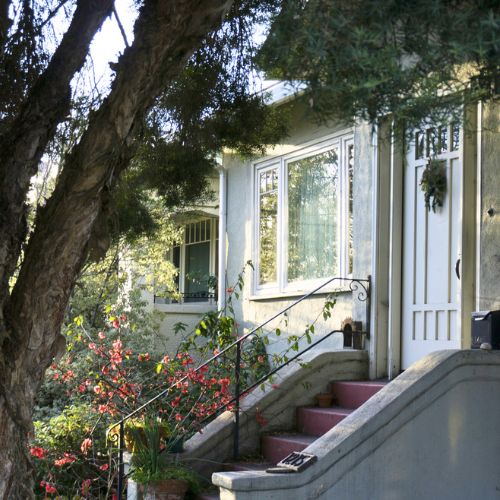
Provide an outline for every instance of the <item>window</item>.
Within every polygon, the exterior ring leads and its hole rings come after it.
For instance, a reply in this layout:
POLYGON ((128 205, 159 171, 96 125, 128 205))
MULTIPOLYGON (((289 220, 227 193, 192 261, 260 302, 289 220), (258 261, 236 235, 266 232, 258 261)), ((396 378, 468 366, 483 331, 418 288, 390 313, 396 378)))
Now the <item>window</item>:
POLYGON ((182 243, 174 247, 171 252, 171 259, 173 263, 179 270, 177 281, 178 290, 183 302, 201 302, 216 299, 216 284, 214 280, 217 271, 218 227, 218 219, 212 218, 190 223, 184 227, 184 237, 182 243))
POLYGON ((256 274, 255 287, 257 292, 266 290, 293 291, 313 282, 336 276, 346 276, 352 273, 352 211, 353 207, 352 188, 354 152, 352 135, 345 135, 256 165, 255 178, 256 193, 255 206, 255 250, 256 274))

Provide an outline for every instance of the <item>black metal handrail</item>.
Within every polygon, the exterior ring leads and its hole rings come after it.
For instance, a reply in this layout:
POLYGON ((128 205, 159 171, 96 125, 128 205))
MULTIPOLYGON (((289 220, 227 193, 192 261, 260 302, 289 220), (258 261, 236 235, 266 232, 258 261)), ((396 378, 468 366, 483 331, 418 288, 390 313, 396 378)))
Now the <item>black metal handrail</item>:
MULTIPOLYGON (((241 347, 246 340, 257 333, 274 320, 335 281, 348 282, 350 291, 357 293, 357 300, 366 303, 366 327, 363 332, 368 339, 370 335, 370 299, 371 275, 365 279, 334 277, 326 281, 281 310, 253 329, 233 342, 228 346, 195 368, 192 373, 198 372, 223 356, 227 352, 236 347, 235 376, 235 384, 234 397, 229 401, 223 404, 210 415, 210 419, 222 410, 234 404, 235 423, 234 428, 233 457, 237 460, 239 453, 239 419, 240 401, 242 397, 240 383, 241 355, 241 347)), ((108 435, 113 435, 112 430, 119 426, 118 440, 119 452, 118 499, 122 499, 124 472, 123 452, 124 448, 125 422, 139 414, 154 403, 160 400, 174 388, 188 379, 188 374, 173 383, 133 411, 128 414, 109 428, 108 435)), ((280 370, 335 333, 344 332, 341 330, 332 330, 280 365, 269 372, 244 390, 243 395, 247 393, 264 382, 280 370)))

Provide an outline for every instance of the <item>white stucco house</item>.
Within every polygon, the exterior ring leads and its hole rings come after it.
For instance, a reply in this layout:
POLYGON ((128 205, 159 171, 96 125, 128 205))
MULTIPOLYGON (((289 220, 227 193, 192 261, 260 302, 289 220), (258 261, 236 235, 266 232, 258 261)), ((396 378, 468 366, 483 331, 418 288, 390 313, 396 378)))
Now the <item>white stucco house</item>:
POLYGON ((304 331, 319 316, 326 297, 335 292, 336 303, 332 315, 315 330, 315 339, 340 328, 347 317, 360 322, 365 335, 363 350, 345 349, 342 333, 333 335, 305 357, 309 368, 296 365, 285 368, 277 390, 256 390, 243 400, 239 423, 235 425, 233 412, 225 412, 186 443, 185 454, 206 473, 220 490, 213 498, 245 500, 320 498, 497 499, 500 486, 498 471, 500 400, 500 352, 470 349, 473 342, 471 319, 473 311, 500 310, 500 102, 480 103, 466 110, 463 122, 413 131, 405 139, 395 135, 389 118, 376 125, 317 124, 312 120, 306 102, 278 83, 268 88, 275 106, 287 106, 293 120, 288 138, 261 157, 243 159, 226 150, 213 183, 216 199, 211 205, 195 207, 179 215, 178 222, 184 229, 184 238, 168 255, 179 270, 177 298, 150 297, 156 309, 164 312, 163 333, 171 338, 172 350, 177 344, 170 332, 177 321, 193 327, 205 311, 225 308, 227 296, 244 268, 244 284, 239 299, 231 304, 243 335, 317 288, 324 286, 269 324, 268 354, 282 352, 289 338, 304 331), (256 454, 272 441, 272 432, 300 428, 300 408, 311 405, 317 392, 328 390, 331 381, 368 379, 395 379, 334 427, 299 442, 293 433, 289 441, 318 460, 301 474, 278 474, 263 470, 220 472, 233 454, 233 430, 238 427, 240 454, 256 454), (441 181, 445 178, 441 207, 427 208, 420 182, 430 158, 438 162, 441 181), (263 413, 270 417, 263 430, 256 422, 263 413))
MULTIPOLYGON (((178 290, 184 298, 176 302, 156 296, 155 307, 167 314, 163 328, 166 335, 177 320, 193 326, 202 312, 224 306, 226 288, 231 287, 248 260, 255 266, 246 270, 243 294, 235 304, 237 321, 249 329, 333 276, 371 279, 370 319, 366 317, 364 305, 356 301, 350 288, 334 282, 300 306, 286 328, 289 335, 310 321, 314 303, 323 300, 326 291, 339 290, 331 327, 336 328, 349 316, 370 325, 370 337, 366 341, 372 378, 393 377, 430 352, 442 349, 469 349, 471 344, 471 312, 500 308, 500 173, 499 102, 492 102, 468 110, 464 122, 414 131, 410 145, 392 136, 390 120, 382 121, 379 126, 334 124, 318 125, 311 118, 307 105, 280 82, 267 87, 274 105, 290 107, 292 128, 284 142, 268 150, 266 156, 244 160, 226 151, 221 158, 218 179, 212 180, 217 199, 208 206, 195 207, 178 219, 185 228, 185 239, 170 252, 170 258, 179 269, 178 290), (426 207, 420 181, 429 157, 441 160, 446 173, 446 188, 443 205, 434 211, 426 207)), ((339 347, 338 339, 330 342, 331 349, 339 347)))

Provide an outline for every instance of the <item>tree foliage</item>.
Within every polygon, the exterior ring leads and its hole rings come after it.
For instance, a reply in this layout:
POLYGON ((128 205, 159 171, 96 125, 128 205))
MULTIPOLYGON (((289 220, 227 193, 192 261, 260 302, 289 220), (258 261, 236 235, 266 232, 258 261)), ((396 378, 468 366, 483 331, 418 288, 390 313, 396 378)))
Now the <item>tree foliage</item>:
POLYGON ((260 55, 260 62, 270 76, 308 84, 307 95, 314 110, 324 118, 336 118, 349 122, 359 118, 374 122, 377 118, 391 112, 397 121, 417 126, 429 119, 440 122, 464 104, 480 99, 490 98, 496 82, 498 92, 500 49, 500 9, 497 0, 420 0, 416 2, 395 0, 321 0, 299 1, 293 0, 285 3, 283 10, 275 20, 268 38, 260 55))
POLYGON ((133 203, 127 227, 153 228, 141 222, 140 206, 148 209, 144 201, 159 196, 176 205, 188 194, 192 196, 204 186, 200 180, 213 164, 214 151, 220 146, 233 145, 241 150, 256 151, 260 141, 275 140, 276 134, 249 133, 249 149, 242 146, 246 140, 242 133, 236 139, 231 127, 252 123, 250 119, 261 116, 260 126, 270 114, 256 100, 257 110, 253 116, 249 88, 224 82, 224 75, 211 86, 193 112, 176 112, 172 104, 175 86, 197 71, 202 54, 212 52, 212 62, 224 54, 227 74, 244 75, 243 66, 238 70, 240 48, 249 27, 273 2, 210 0, 184 0, 177 2, 146 0, 140 3, 133 41, 113 65, 114 79, 108 94, 96 103, 92 102, 83 120, 72 112, 79 96, 73 95, 72 80, 84 66, 91 42, 103 23, 113 12, 114 0, 78 0, 58 1, 9 0, 0 3, 0 299, 0 439, 4 446, 0 458, 0 498, 23 499, 32 497, 31 461, 27 448, 27 437, 32 428, 32 411, 45 369, 65 347, 60 332, 69 299, 88 256, 102 257, 120 232, 117 200, 133 203), (27 224, 31 181, 41 169, 42 161, 56 135, 68 117, 76 118, 76 127, 69 127, 72 137, 65 147, 53 190, 38 206, 31 225, 27 224), (44 45, 44 38, 57 10, 65 8, 69 17, 63 33, 44 45), (160 121, 154 120, 151 110, 165 92, 169 95, 160 121), (228 96, 212 106, 213 94, 220 87, 228 96), (221 139, 208 133, 217 123, 225 138, 221 139), (194 132, 205 126, 205 139, 197 141, 194 132), (135 198, 131 189, 126 194, 127 184, 137 187, 135 198), (233 41, 224 34, 224 30, 237 34, 233 41), (197 181, 194 189, 185 182, 186 178, 197 181), (243 116, 235 110, 242 102, 243 116), (148 155, 143 144, 152 146, 148 155), (168 158, 152 152, 163 151, 168 158), (144 159, 153 159, 153 167, 144 159))

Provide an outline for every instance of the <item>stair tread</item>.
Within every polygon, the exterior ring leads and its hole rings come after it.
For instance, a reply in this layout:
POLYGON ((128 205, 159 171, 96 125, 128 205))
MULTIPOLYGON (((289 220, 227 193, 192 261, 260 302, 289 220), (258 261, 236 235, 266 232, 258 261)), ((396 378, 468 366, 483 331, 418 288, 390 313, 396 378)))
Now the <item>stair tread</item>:
POLYGON ((288 442, 294 442, 298 444, 309 444, 313 442, 317 439, 316 437, 304 434, 294 433, 285 433, 281 434, 273 434, 267 435, 263 438, 277 440, 284 440, 288 442))
POLYGON ((379 380, 363 380, 347 381, 349 380, 342 381, 336 380, 331 382, 333 385, 338 384, 342 385, 361 386, 373 386, 383 388, 386 384, 387 386, 388 381, 387 380, 383 380, 377 379, 379 380))
POLYGON ((298 408, 299 411, 305 411, 316 414, 338 414, 346 416, 350 414, 354 410, 338 406, 325 407, 311 406, 303 406, 298 408))

